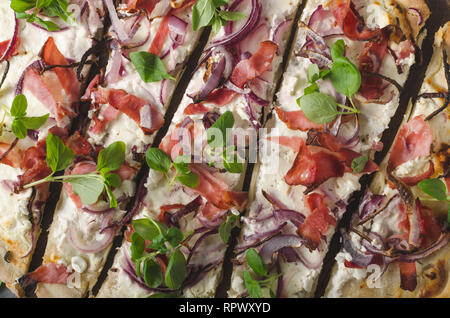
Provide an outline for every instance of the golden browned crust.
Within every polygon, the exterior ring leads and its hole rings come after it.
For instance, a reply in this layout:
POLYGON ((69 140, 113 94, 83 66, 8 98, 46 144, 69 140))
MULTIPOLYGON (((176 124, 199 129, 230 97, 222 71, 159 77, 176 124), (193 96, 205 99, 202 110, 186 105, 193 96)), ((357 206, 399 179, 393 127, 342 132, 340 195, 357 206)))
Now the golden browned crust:
POLYGON ((70 288, 63 284, 55 284, 41 283, 37 283, 36 293, 37 297, 42 298, 80 298, 84 295, 78 290, 74 288, 70 288))
POLYGON ((9 260, 7 262, 4 256, 8 251, 1 242, 0 245, 0 281, 4 282, 5 284, 16 296, 21 297, 25 296, 23 290, 17 280, 21 277, 26 274, 31 260, 31 256, 23 258, 12 253, 10 255, 7 259, 9 260))
POLYGON ((407 30, 406 36, 410 35, 414 39, 416 39, 424 25, 431 13, 427 5, 424 0, 396 0, 397 7, 402 7, 401 10, 397 8, 399 13, 397 16, 399 20, 400 26, 403 31, 407 30))

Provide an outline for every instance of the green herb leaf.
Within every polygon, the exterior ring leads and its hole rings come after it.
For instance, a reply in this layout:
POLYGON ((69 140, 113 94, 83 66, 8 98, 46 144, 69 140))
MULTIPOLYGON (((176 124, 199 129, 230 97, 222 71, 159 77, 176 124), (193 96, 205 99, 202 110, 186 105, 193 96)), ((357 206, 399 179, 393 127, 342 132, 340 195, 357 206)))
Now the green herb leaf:
POLYGON ((197 30, 201 28, 202 27, 210 25, 215 13, 215 8, 214 3, 210 0, 198 0, 195 4, 193 8, 192 17, 192 24, 193 30, 197 30))
POLYGON ((351 165, 351 167, 354 173, 357 174, 361 173, 364 169, 369 159, 368 157, 364 155, 365 156, 360 156, 353 159, 351 165))
POLYGON ((257 281, 253 279, 248 271, 243 271, 244 284, 248 291, 251 298, 262 298, 262 291, 260 285, 257 281))
POLYGON ((134 263, 138 259, 142 257, 145 249, 145 241, 137 232, 133 232, 130 237, 131 243, 131 259, 134 263))
POLYGON ((145 83, 154 82, 158 82, 164 79, 169 79, 176 80, 171 76, 169 75, 166 69, 164 64, 159 57, 155 55, 144 51, 139 52, 134 52, 130 53, 130 58, 133 64, 141 78, 145 83))
POLYGON ((307 78, 309 83, 313 83, 316 81, 320 78, 320 72, 319 68, 317 64, 310 64, 307 69, 307 78))
POLYGON ((156 288, 158 287, 162 284, 163 280, 163 275, 160 266, 152 259, 146 259, 144 262, 143 270, 143 274, 144 280, 147 286, 151 288, 156 288))
POLYGON ((446 201, 447 199, 447 192, 445 183, 442 180, 438 179, 427 179, 420 181, 418 185, 419 189, 430 196, 440 201, 446 201))
POLYGON ((19 120, 23 123, 27 130, 29 129, 34 130, 38 129, 43 125, 44 125, 48 118, 50 114, 46 114, 46 115, 38 117, 26 117, 18 118, 18 120, 19 120))
POLYGON ((74 152, 70 148, 65 145, 59 137, 55 136, 51 133, 49 133, 47 139, 46 138, 47 155, 46 159, 48 166, 52 169, 53 173, 66 169, 70 165, 74 158, 74 152))
POLYGON ((31 9, 35 6, 35 1, 31 0, 12 0, 10 6, 15 12, 23 12, 27 11, 31 9))
POLYGON ((359 90, 361 83, 361 75, 357 67, 346 58, 346 57, 335 57, 331 70, 331 81, 335 89, 340 93, 350 98, 354 94, 359 90))
POLYGON ((188 164, 189 163, 191 162, 191 158, 185 155, 180 155, 174 160, 174 164, 173 162, 175 168, 178 173, 183 175, 188 174, 191 172, 188 164))
POLYGON ((304 95, 310 94, 315 92, 319 92, 319 88, 317 83, 313 82, 315 83, 313 83, 309 86, 304 89, 304 95))
POLYGON ((104 176, 106 184, 109 186, 116 188, 119 188, 121 184, 121 179, 119 175, 112 173, 111 173, 104 176))
POLYGON ((308 119, 315 123, 320 124, 324 124, 329 123, 335 119, 338 114, 336 101, 330 96, 319 92, 315 92, 303 96, 297 100, 297 102, 305 115, 308 119))
POLYGON ((221 28, 223 24, 223 21, 219 16, 215 15, 212 20, 211 27, 212 25, 212 31, 214 34, 218 34, 219 33, 221 28))
POLYGON ((172 255, 166 270, 165 277, 166 286, 173 290, 177 290, 181 287, 185 277, 186 273, 186 260, 184 255, 180 251, 178 247, 172 255))
POLYGON ((234 117, 231 111, 227 111, 220 116, 217 120, 207 131, 207 141, 211 148, 218 148, 226 146, 229 136, 231 128, 233 127, 235 122, 234 117))
POLYGON ((148 298, 177 298, 179 297, 175 294, 163 293, 157 293, 153 294, 147 297, 148 298))
POLYGON ((60 30, 60 28, 57 24, 53 22, 48 20, 44 20, 36 16, 34 19, 34 23, 35 22, 47 30, 51 32, 60 30))
POLYGON ((118 170, 123 164, 125 160, 125 151, 126 147, 125 143, 121 141, 118 141, 113 143, 106 148, 100 151, 97 162, 97 171, 104 173, 109 173, 107 172, 118 170))
POLYGON ((219 16, 223 19, 227 21, 236 21, 244 19, 246 16, 247 15, 240 12, 228 11, 220 11, 219 14, 219 16))
POLYGON ((223 163, 224 167, 228 172, 233 173, 242 173, 244 169, 243 167, 243 163, 239 161, 238 155, 234 152, 231 152, 228 148, 228 147, 224 150, 223 155, 223 163))
POLYGON ((161 150, 158 148, 149 148, 146 153, 146 161, 149 167, 154 170, 162 172, 166 174, 167 174, 171 166, 172 162, 169 156, 161 150))
POLYGON ((175 227, 172 227, 168 229, 166 234, 165 237, 172 247, 176 247, 177 246, 182 242, 184 237, 182 231, 175 227))
POLYGON ((253 271, 258 275, 263 276, 267 276, 267 269, 260 256, 257 251, 253 248, 251 248, 247 251, 246 255, 246 259, 248 264, 253 271))
POLYGON ((156 237, 161 234, 162 231, 157 222, 146 218, 145 219, 141 219, 135 220, 132 222, 132 226, 136 233, 138 233, 143 239, 151 241, 156 237))
POLYGON ((219 234, 221 238, 224 243, 227 243, 230 237, 232 228, 235 223, 239 218, 239 216, 233 214, 229 216, 228 216, 225 222, 222 223, 219 227, 219 234))
POLYGON ((12 103, 11 110, 10 109, 11 116, 16 117, 22 117, 26 115, 26 112, 28 104, 25 95, 22 94, 18 94, 14 99, 12 103))
POLYGON ((118 203, 116 198, 113 193, 109 185, 105 185, 105 187, 109 200, 110 204, 110 208, 116 208, 118 207, 118 203))
POLYGON ((81 200, 84 205, 89 205, 93 204, 97 202, 104 189, 104 183, 100 179, 87 177, 87 178, 80 177, 78 178, 70 178, 68 182, 70 183, 75 194, 79 196, 81 200))
POLYGON ((345 44, 344 40, 340 39, 333 44, 333 45, 331 49, 331 54, 333 61, 338 58, 344 56, 345 50, 345 44))
POLYGON ((190 188, 195 188, 198 186, 199 182, 199 178, 197 174, 191 172, 191 173, 183 175, 180 175, 176 177, 176 180, 182 184, 190 188))
POLYGON ((23 122, 16 118, 16 119, 13 120, 11 127, 11 129, 15 136, 20 139, 25 139, 23 138, 27 137, 27 130, 23 122))

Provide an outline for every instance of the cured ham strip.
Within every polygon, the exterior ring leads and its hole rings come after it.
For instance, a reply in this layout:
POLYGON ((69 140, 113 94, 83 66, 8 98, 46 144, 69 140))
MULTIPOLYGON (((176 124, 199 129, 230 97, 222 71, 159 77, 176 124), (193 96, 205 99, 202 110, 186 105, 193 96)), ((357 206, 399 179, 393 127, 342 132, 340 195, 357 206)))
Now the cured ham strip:
MULTIPOLYGON (((386 37, 382 31, 377 41, 372 41, 365 43, 364 47, 359 59, 359 70, 374 73, 378 73, 380 69, 388 48, 388 42, 386 37)), ((362 77, 361 86, 359 91, 362 96, 369 100, 375 100, 380 98, 384 94, 383 81, 381 78, 371 75, 365 75, 363 72, 362 77)))
POLYGON ((304 143, 303 139, 301 137, 295 136, 277 136, 275 137, 267 137, 267 141, 268 140, 272 142, 276 142, 280 144, 281 145, 291 148, 293 151, 298 152, 302 144, 302 142, 304 143))
POLYGON ((94 96, 95 102, 101 104, 108 104, 126 115, 132 119, 146 132, 151 134, 160 128, 164 123, 163 116, 155 106, 149 104, 147 100, 138 97, 128 93, 123 90, 99 87, 92 93, 94 96), (142 111, 146 109, 148 111, 142 111))
POLYGON ((391 171, 402 164, 406 162, 422 156, 430 156, 431 145, 433 141, 433 135, 431 130, 427 123, 422 116, 417 116, 401 127, 391 152, 391 155, 389 159, 389 166, 391 171))
POLYGON ((22 161, 24 156, 24 152, 19 148, 14 146, 7 143, 0 143, 0 157, 6 156, 0 161, 1 164, 5 164, 10 166, 14 168, 19 168, 22 161), (8 152, 6 155, 4 154, 8 152))
POLYGON ((227 210, 234 206, 236 208, 241 211, 246 205, 248 197, 247 193, 243 192, 228 191, 228 185, 223 181, 217 178, 201 165, 199 164, 190 164, 189 167, 191 171, 199 176, 199 183, 197 187, 193 189, 196 192, 204 197, 209 202, 219 209, 223 210, 227 210))
MULTIPOLYGON (((80 91, 80 84, 77 79, 76 75, 72 68, 67 68, 57 67, 52 70, 57 76, 67 96, 69 96, 72 101, 78 100, 80 91)), ((41 52, 41 56, 46 65, 68 65, 70 64, 67 60, 61 53, 58 49, 53 38, 54 37, 49 37, 47 41, 44 45, 41 52)))
POLYGON ((337 23, 341 28, 344 33, 349 39, 354 40, 367 40, 375 38, 380 35, 380 29, 370 30, 366 29, 365 23, 362 18, 355 9, 353 4, 351 0, 333 0, 328 4, 335 18, 337 23))
POLYGON ((149 13, 151 13, 155 7, 158 2, 160 2, 160 0, 127 0, 126 5, 127 10, 137 10, 144 9, 149 13))
POLYGON ((159 56, 161 53, 169 33, 169 22, 171 14, 167 14, 163 19, 160 24, 158 28, 157 32, 154 38, 150 47, 149 52, 155 55, 159 56))
POLYGON ((299 227, 298 232, 306 241, 307 246, 311 249, 316 249, 319 245, 323 236, 325 236, 329 226, 336 226, 336 221, 334 217, 330 214, 330 210, 325 203, 323 195, 316 193, 312 193, 306 197, 306 202, 309 209, 311 213, 299 227))
POLYGON ((105 108, 102 108, 98 116, 94 115, 92 119, 93 120, 93 124, 89 129, 89 131, 95 134, 100 134, 104 132, 105 128, 108 123, 113 121, 118 118, 120 114, 119 110, 109 105, 105 108), (102 116, 102 119, 98 118, 102 116))
POLYGON ((416 289, 417 283, 416 263, 414 262, 410 263, 406 262, 399 262, 398 265, 400 270, 401 284, 401 288, 404 290, 413 291, 416 289))
POLYGON ((274 107, 279 119, 285 123, 289 129, 296 130, 307 131, 313 129, 322 130, 324 127, 324 125, 314 123, 307 118, 301 110, 295 111, 284 111, 278 107, 274 107))
POLYGON ((219 107, 229 104, 237 95, 237 93, 227 88, 220 88, 213 91, 205 100, 200 103, 192 103, 187 106, 184 111, 184 115, 202 114, 211 110, 204 104, 212 104, 219 107))
POLYGON ((270 41, 265 41, 260 44, 260 48, 248 59, 243 60, 238 63, 234 69, 232 74, 230 78, 231 82, 238 87, 243 88, 246 83, 250 80, 254 79, 266 72, 271 66, 273 60, 278 50, 278 46, 274 42, 270 41))
POLYGON ((7 50, 11 40, 6 40, 0 43, 0 57, 2 57, 3 57, 3 59, 3 60, 7 60, 10 57, 15 54, 16 49, 18 46, 18 42, 17 40, 14 46, 10 52, 5 56, 4 57, 3 56, 7 50))
MULTIPOLYGON (((326 134, 319 134, 313 145, 307 145, 303 139, 298 139, 300 146, 295 160, 293 165, 284 178, 286 183, 290 185, 302 185, 308 187, 308 192, 327 180, 334 177, 342 177, 345 172, 352 172, 351 164, 354 159, 360 156, 360 154, 351 150, 339 147, 337 141, 332 139, 333 136, 326 134)), ((361 173, 370 173, 375 171, 379 168, 374 162, 369 160, 361 173)))
POLYGON ((66 284, 68 279, 70 275, 65 265, 61 264, 51 263, 47 263, 42 265, 32 272, 25 275, 22 284, 23 287, 25 287, 38 282, 54 284, 66 284))

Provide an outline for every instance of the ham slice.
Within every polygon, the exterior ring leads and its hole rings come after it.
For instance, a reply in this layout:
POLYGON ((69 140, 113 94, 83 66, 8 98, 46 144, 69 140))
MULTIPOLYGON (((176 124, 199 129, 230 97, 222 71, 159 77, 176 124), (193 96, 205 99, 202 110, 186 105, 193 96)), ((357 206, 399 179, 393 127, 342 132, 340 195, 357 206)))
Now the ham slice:
POLYGON ((317 248, 320 244, 321 240, 326 234, 329 226, 336 226, 336 221, 334 217, 330 214, 330 210, 325 203, 323 195, 318 193, 312 193, 306 197, 306 203, 311 213, 299 227, 298 230, 299 235, 306 239, 306 245, 312 250, 317 248))
POLYGON ((212 104, 219 107, 223 106, 231 102, 237 95, 237 93, 227 88, 218 88, 209 94, 207 98, 201 102, 196 104, 194 103, 189 104, 185 109, 184 112, 185 115, 202 114, 211 110, 204 104, 212 104))
POLYGON ((25 275, 23 280, 21 283, 23 287, 29 286, 29 285, 41 282, 41 283, 58 284, 66 284, 70 274, 67 269, 65 265, 61 264, 51 263, 47 263, 42 265, 32 272, 25 275))
MULTIPOLYGON (((163 116, 157 108, 144 99, 128 93, 124 90, 99 87, 92 92, 95 102, 101 104, 108 104, 121 112, 125 114, 137 123, 143 131, 150 134, 156 131, 164 124, 163 116), (146 118, 142 118, 145 114, 146 118), (146 109, 146 112, 142 111, 146 109)), ((114 115, 110 116, 114 118, 114 115)))
POLYGON ((431 130, 427 123, 422 116, 417 116, 401 127, 398 133, 396 140, 392 149, 390 158, 389 159, 389 166, 391 171, 406 162, 422 156, 430 156, 431 146, 433 140, 433 135, 431 130))
POLYGON ((296 130, 307 131, 311 129, 323 130, 324 126, 323 124, 318 124, 314 123, 307 118, 301 110, 295 111, 284 111, 278 107, 274 107, 279 119, 285 123, 289 129, 296 130))

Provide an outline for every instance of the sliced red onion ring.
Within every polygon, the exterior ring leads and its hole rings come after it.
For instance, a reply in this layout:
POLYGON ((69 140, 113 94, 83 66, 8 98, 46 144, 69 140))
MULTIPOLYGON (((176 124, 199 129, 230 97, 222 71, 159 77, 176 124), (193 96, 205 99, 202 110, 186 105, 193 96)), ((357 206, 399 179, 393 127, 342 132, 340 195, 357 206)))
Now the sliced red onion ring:
POLYGON ((226 82, 225 82, 224 86, 229 89, 239 94, 246 95, 244 94, 248 94, 252 91, 248 88, 243 88, 243 89, 238 87, 231 82, 232 81, 228 81, 226 82))
POLYGON ((407 9, 412 12, 418 17, 418 21, 417 25, 421 25, 423 22, 423 18, 422 14, 418 9, 411 7, 407 9))
POLYGON ((223 46, 227 47, 237 43, 241 41, 252 31, 259 21, 261 9, 262 7, 258 0, 251 0, 251 11, 247 18, 247 19, 242 28, 236 32, 225 36, 220 39, 213 41, 209 44, 205 50, 206 51, 210 50, 215 47, 223 45, 223 46))
POLYGON ((80 251, 84 253, 97 253, 104 250, 112 241, 114 237, 115 230, 108 225, 111 218, 111 214, 107 215, 104 215, 102 221, 101 225, 103 238, 96 242, 89 242, 87 245, 80 236, 80 234, 77 229, 77 226, 70 226, 68 230, 68 238, 73 247, 80 251))
POLYGON ((365 193, 362 201, 359 207, 359 218, 362 220, 366 219, 369 215, 377 210, 381 206, 382 202, 386 200, 386 196, 384 195, 377 195, 373 194, 368 188, 365 193))
POLYGON ((295 235, 279 235, 272 238, 265 243, 259 253, 262 259, 265 264, 269 264, 273 262, 273 254, 277 252, 281 249, 285 247, 300 247, 303 243, 303 239, 295 235))
POLYGON ((7 59, 8 59, 12 52, 17 42, 18 38, 18 34, 19 26, 18 20, 15 16, 14 21, 14 30, 12 38, 10 39, 7 47, 3 54, 0 58, 0 63, 1 63, 7 59))
POLYGON ((246 113, 248 114, 249 120, 255 130, 259 130, 262 127, 260 121, 258 120, 253 107, 252 101, 249 96, 250 95, 243 95, 245 96, 246 104, 247 104, 245 108, 246 113))
POLYGON ((41 71, 44 69, 44 65, 42 60, 37 60, 35 61, 25 69, 20 78, 17 84, 15 92, 16 95, 22 94, 23 90, 23 84, 25 76, 26 75, 28 70, 32 68, 34 68, 40 72, 41 71))
POLYGON ((190 202, 185 206, 174 213, 170 215, 170 222, 175 226, 179 227, 179 220, 184 216, 195 211, 200 207, 203 202, 203 200, 201 196, 197 196, 195 199, 190 202))
POLYGON ((120 42, 124 44, 128 41, 130 40, 130 39, 124 28, 124 26, 120 20, 118 16, 114 5, 112 0, 103 0, 104 3, 109 14, 110 20, 111 20, 111 24, 120 42))
POLYGON ((253 224, 257 223, 266 222, 269 220, 274 218, 274 215, 272 214, 270 214, 263 217, 242 217, 242 221, 247 224, 253 224))
POLYGON ((166 101, 167 96, 168 98, 167 93, 168 80, 166 79, 165 79, 161 82, 160 95, 160 101, 162 105, 166 105, 167 99, 166 101))
POLYGON ((353 245, 351 239, 347 233, 344 229, 341 229, 341 235, 343 243, 343 249, 350 254, 352 258, 351 262, 359 266, 366 267, 372 262, 373 256, 374 255, 368 254, 364 254, 358 251, 353 245))
POLYGON ((293 224, 298 227, 299 226, 305 221, 306 217, 300 212, 293 210, 282 209, 278 209, 273 211, 273 215, 278 222, 284 222, 289 221, 293 224))
POLYGON ((205 113, 202 120, 203 122, 204 127, 206 130, 210 128, 217 120, 220 116, 220 114, 216 112, 208 112, 206 113, 205 113))
POLYGON ((113 40, 110 46, 112 50, 112 57, 111 66, 110 70, 106 76, 106 80, 108 84, 112 84, 117 82, 120 76, 120 72, 122 64, 122 53, 119 46, 117 42, 113 40))
POLYGON ((83 206, 82 211, 92 214, 96 215, 101 214, 105 214, 113 212, 117 210, 116 208, 111 208, 101 209, 97 210, 85 207, 84 208, 83 206))
POLYGON ((192 257, 195 251, 208 236, 213 235, 218 233, 218 231, 219 230, 215 229, 201 235, 195 243, 190 252, 187 258, 186 263, 189 264, 192 257))
POLYGON ((223 46, 220 46, 216 47, 211 51, 214 56, 218 54, 221 54, 226 59, 226 63, 225 68, 223 74, 224 79, 227 80, 231 75, 235 64, 233 55, 223 46))
POLYGON ((202 101, 207 98, 212 91, 216 88, 217 88, 222 78, 223 73, 225 68, 226 60, 227 59, 223 58, 220 61, 211 72, 210 76, 209 77, 201 91, 193 98, 194 103, 198 103, 202 101))
POLYGON ((314 63, 319 64, 322 66, 331 67, 332 63, 332 61, 326 56, 320 53, 315 53, 317 52, 302 50, 304 51, 296 51, 294 55, 309 59, 314 63))
POLYGON ((281 231, 287 224, 287 222, 284 223, 279 225, 275 228, 267 231, 266 232, 251 234, 253 235, 244 235, 243 239, 245 240, 243 241, 256 242, 254 241, 258 242, 263 240, 281 231))
POLYGON ((288 207, 281 202, 271 194, 263 190, 262 189, 262 193, 265 198, 271 203, 274 209, 280 209, 289 210, 288 207))
POLYGON ((330 10, 324 9, 322 5, 319 5, 315 11, 312 14, 309 20, 308 27, 310 28, 323 37, 328 35, 335 34, 339 34, 343 35, 342 31, 338 25, 335 21, 334 15, 330 10))
POLYGON ((288 30, 291 26, 293 20, 292 19, 288 19, 283 21, 276 27, 272 37, 272 41, 278 45, 278 55, 283 55, 284 53, 284 45, 281 45, 283 41, 283 38, 287 36, 285 35, 288 34, 288 30))
POLYGON ((270 26, 266 23, 261 23, 253 29, 246 37, 245 41, 241 41, 239 44, 240 50, 240 52, 249 52, 250 54, 254 54, 259 48, 260 47, 260 43, 270 38, 270 26))
POLYGON ((171 15, 168 22, 169 31, 169 35, 172 41, 178 45, 182 45, 184 43, 186 36, 187 28, 188 24, 184 21, 181 19, 173 15, 171 15))
POLYGON ((300 28, 307 34, 307 39, 311 39, 311 41, 307 41, 302 48, 301 51, 311 51, 322 54, 323 55, 329 59, 331 58, 331 52, 323 37, 318 34, 315 32, 310 28, 304 24, 300 24, 300 28))

